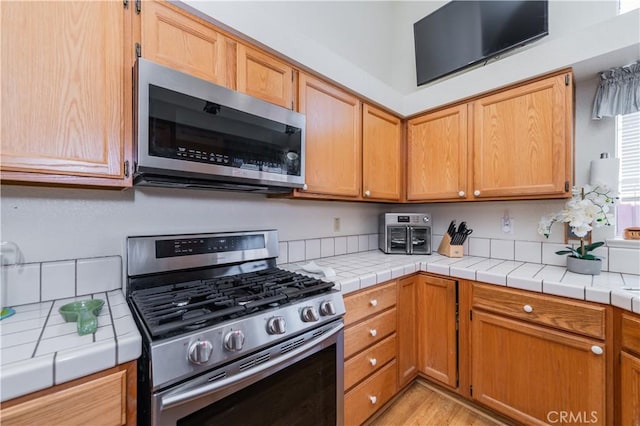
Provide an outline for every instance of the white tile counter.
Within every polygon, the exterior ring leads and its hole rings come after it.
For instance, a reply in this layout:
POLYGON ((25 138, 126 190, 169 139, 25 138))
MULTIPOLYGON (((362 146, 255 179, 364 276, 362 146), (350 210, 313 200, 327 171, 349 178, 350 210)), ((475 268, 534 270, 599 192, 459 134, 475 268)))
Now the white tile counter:
POLYGON ((89 295, 15 306, 16 314, 0 321, 0 402, 101 371, 138 358, 141 353, 141 337, 121 290, 113 290, 89 295), (103 299, 105 303, 98 317, 98 328, 96 333, 82 336, 78 335, 76 322, 65 322, 58 310, 60 306, 70 302, 89 298, 103 299))
MULTIPOLYGON (((600 303, 610 304, 640 314, 640 275, 628 274, 604 271, 595 276, 577 274, 567 271, 565 267, 535 263, 471 256, 459 258, 450 258, 434 253, 430 255, 387 255, 378 250, 362 252, 313 260, 317 265, 334 269, 337 276, 328 279, 337 283, 341 291, 345 294, 418 271, 423 271, 521 289, 600 303)), ((314 276, 319 276, 304 272, 301 267, 308 262, 281 264, 281 268, 314 276)))

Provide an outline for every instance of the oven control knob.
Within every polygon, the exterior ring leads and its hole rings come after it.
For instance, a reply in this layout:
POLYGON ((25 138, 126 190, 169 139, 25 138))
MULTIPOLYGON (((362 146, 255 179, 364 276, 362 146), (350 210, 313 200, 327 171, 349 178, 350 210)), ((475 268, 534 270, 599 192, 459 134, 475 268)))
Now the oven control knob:
POLYGON ((335 315, 335 309, 332 302, 330 301, 325 301, 320 304, 320 313, 321 315, 326 316, 335 315))
POLYGON ((315 307, 308 306, 303 308, 302 307, 301 318, 303 322, 314 322, 319 320, 319 316, 318 312, 315 308, 315 307))
POLYGON ((244 333, 240 330, 235 330, 227 333, 224 338, 224 345, 227 350, 234 352, 240 351, 243 346, 245 338, 244 333))
POLYGON ((198 341, 194 342, 190 345, 188 353, 188 357, 191 362, 195 364, 200 365, 206 364, 209 360, 213 350, 213 346, 210 341, 203 340, 205 341, 198 341))
POLYGON ((269 319, 267 325, 267 332, 272 335, 279 334, 284 334, 286 331, 286 325, 285 318, 280 316, 276 316, 269 319))

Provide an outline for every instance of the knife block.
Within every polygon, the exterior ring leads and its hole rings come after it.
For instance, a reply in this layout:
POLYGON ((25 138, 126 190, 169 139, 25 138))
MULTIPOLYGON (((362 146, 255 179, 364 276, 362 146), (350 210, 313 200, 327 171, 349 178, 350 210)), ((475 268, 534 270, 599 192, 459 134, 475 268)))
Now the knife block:
POLYGON ((450 257, 463 257, 463 245, 451 245, 451 237, 445 233, 438 249, 438 253, 445 256, 450 257))

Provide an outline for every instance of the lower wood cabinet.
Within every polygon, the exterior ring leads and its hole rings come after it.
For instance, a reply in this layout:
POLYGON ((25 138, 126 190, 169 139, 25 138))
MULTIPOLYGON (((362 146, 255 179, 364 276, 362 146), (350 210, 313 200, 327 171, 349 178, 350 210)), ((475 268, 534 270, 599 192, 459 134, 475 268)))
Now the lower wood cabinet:
POLYGON ((418 342, 417 325, 418 302, 417 298, 418 286, 418 276, 415 275, 399 280, 398 285, 397 311, 398 317, 397 321, 398 351, 397 357, 398 369, 398 386, 401 388, 411 383, 418 373, 418 342))
MULTIPOLYGON (((534 305, 522 304, 522 312, 533 313, 557 327, 539 325, 540 320, 526 321, 513 314, 501 314, 497 305, 494 313, 485 312, 482 307, 487 292, 495 291, 494 299, 499 297, 504 290, 481 285, 474 285, 473 317, 471 323, 472 349, 471 353, 472 399, 525 424, 553 424, 572 419, 573 423, 590 424, 608 424, 607 379, 609 348, 605 341, 576 333, 564 331, 564 327, 573 327, 572 323, 562 323, 553 310, 558 308, 557 303, 565 303, 568 307, 557 311, 564 312, 576 303, 561 298, 537 295, 554 303, 534 305), (482 296, 476 296, 476 286, 482 296)), ((515 298, 520 294, 526 298, 529 294, 510 290, 515 298)), ((603 315, 601 327, 605 327, 603 315)))
POLYGON ((136 425, 136 362, 132 361, 114 368, 28 395, 4 402, 0 415, 3 425, 35 425, 39 424, 60 425, 103 425, 107 426, 122 425, 136 425))
POLYGON ((418 368, 421 373, 451 388, 457 388, 458 357, 457 310, 457 281, 438 277, 419 275, 418 280, 417 303, 418 340, 418 368))
POLYGON ((621 380, 620 394, 621 406, 621 425, 640 425, 640 358, 623 351, 620 358, 621 380))
POLYGON ((636 426, 640 425, 640 316, 624 313, 623 312, 621 324, 621 344, 622 350, 620 354, 620 384, 619 388, 620 402, 618 406, 620 410, 620 414, 617 418, 621 425, 631 425, 636 426))
POLYGON ((465 280, 458 280, 427 273, 419 273, 350 294, 345 297, 345 331, 344 404, 346 425, 359 425, 369 420, 402 389, 418 376, 452 390, 459 395, 517 423, 530 425, 573 424, 640 426, 640 316, 611 306, 465 280))
POLYGON ((378 372, 372 375, 345 395, 345 425, 349 426, 361 424, 372 415, 395 395, 397 388, 397 378, 396 363, 395 360, 389 363, 378 372))
POLYGON ((345 296, 346 313, 345 317, 344 350, 345 361, 344 372, 344 387, 345 391, 344 412, 346 425, 360 425, 372 415, 395 395, 398 389, 397 348, 398 343, 396 298, 397 283, 396 280, 345 296))

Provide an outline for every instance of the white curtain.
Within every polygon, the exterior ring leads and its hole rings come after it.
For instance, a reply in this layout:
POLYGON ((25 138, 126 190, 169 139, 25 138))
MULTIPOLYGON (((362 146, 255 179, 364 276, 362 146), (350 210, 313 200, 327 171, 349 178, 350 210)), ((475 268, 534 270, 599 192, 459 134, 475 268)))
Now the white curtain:
POLYGON ((625 114, 640 111, 640 61, 630 65, 605 71, 600 74, 600 84, 597 90, 593 109, 592 118, 597 120, 606 117, 613 117, 619 114, 625 114))

